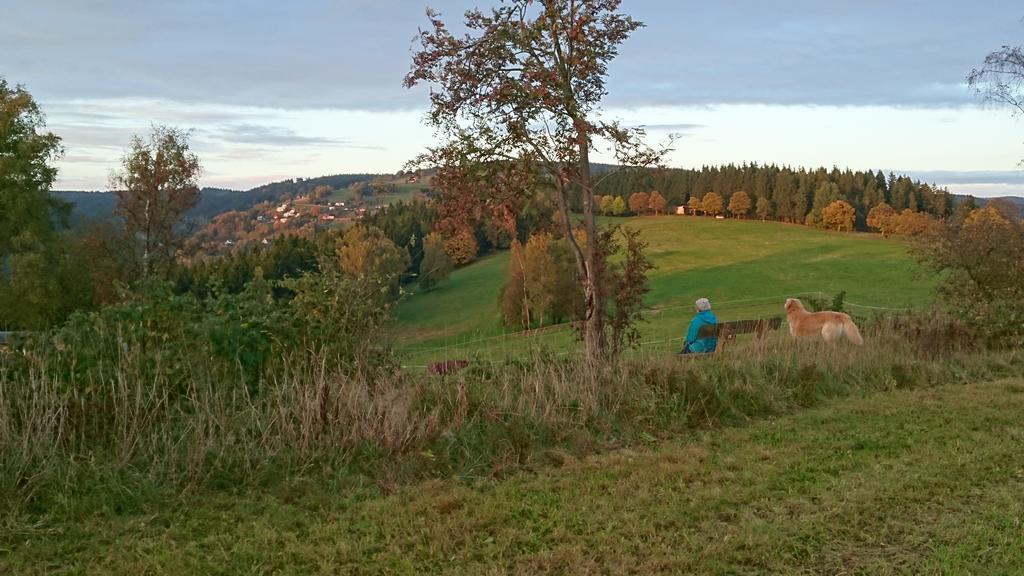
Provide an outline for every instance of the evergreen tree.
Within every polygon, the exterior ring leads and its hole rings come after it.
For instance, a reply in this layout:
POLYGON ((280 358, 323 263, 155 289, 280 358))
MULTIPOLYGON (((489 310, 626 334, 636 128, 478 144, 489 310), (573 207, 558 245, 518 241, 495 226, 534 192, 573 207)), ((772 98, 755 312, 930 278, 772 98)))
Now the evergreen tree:
POLYGON ((760 196, 757 198, 756 209, 756 213, 761 220, 767 220, 772 218, 772 209, 771 200, 766 196, 760 196))
POLYGON ((797 183, 795 178, 790 170, 787 168, 780 171, 776 176, 774 190, 774 196, 776 207, 776 216, 788 222, 795 222, 802 221, 803 216, 802 209, 799 208, 797 183))
POLYGON ((817 188, 814 193, 814 199, 811 214, 815 223, 824 223, 823 212, 825 208, 834 202, 841 200, 841 196, 837 185, 829 181, 823 181, 817 188))

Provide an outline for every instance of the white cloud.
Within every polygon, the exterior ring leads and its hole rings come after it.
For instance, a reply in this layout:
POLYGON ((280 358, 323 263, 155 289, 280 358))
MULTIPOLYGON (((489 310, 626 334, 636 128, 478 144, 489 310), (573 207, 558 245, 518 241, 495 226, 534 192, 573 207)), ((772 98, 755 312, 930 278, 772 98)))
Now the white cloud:
POLYGON ((204 163, 203 185, 242 188, 286 178, 307 177, 334 173, 395 172, 432 142, 430 131, 423 126, 420 112, 381 111, 377 112, 328 109, 312 110, 290 110, 133 99, 119 100, 102 99, 93 101, 55 102, 49 105, 48 129, 62 137, 67 155, 57 164, 60 169, 57 187, 63 189, 102 189, 106 187, 108 174, 115 169, 133 134, 146 134, 152 124, 166 124, 192 131, 191 144, 204 163))

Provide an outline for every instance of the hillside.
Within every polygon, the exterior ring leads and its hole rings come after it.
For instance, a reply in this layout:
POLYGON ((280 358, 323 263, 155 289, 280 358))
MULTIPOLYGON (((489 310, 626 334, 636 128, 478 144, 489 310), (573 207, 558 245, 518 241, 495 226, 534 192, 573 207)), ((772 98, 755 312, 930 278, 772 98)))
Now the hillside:
POLYGON ((391 204, 431 194, 430 177, 403 176, 378 176, 368 180, 352 178, 316 179, 322 183, 314 185, 307 184, 283 188, 296 191, 281 196, 276 185, 258 190, 258 194, 275 193, 277 200, 264 201, 244 210, 229 210, 216 214, 190 236, 188 252, 205 258, 256 245, 266 245, 282 235, 312 236, 319 231, 346 226, 391 204))
POLYGON ((1009 196, 993 198, 979 198, 971 196, 961 195, 955 195, 953 196, 955 204, 959 204, 965 201, 969 198, 973 198, 978 205, 982 207, 986 206, 991 200, 1005 200, 1019 207, 1024 212, 1024 197, 1014 196, 1009 196))
MULTIPOLYGON (((300 178, 265 184, 245 191, 240 191, 208 187, 201 190, 199 203, 186 215, 190 220, 206 222, 215 216, 230 211, 245 211, 262 202, 276 202, 285 198, 291 198, 311 193, 317 187, 323 185, 336 189, 346 188, 358 182, 369 181, 379 176, 370 174, 343 174, 308 178, 300 178)), ((113 194, 105 192, 55 191, 54 197, 74 204, 72 216, 74 220, 105 218, 113 213, 116 200, 113 194)))
MULTIPOLYGON (((722 220, 701 217, 667 216, 622 219, 618 222, 640 229, 649 244, 649 255, 657 267, 649 274, 651 290, 646 303, 652 308, 641 328, 646 351, 660 353, 677 349, 681 343, 670 340, 680 337, 692 313, 692 302, 700 297, 709 297, 721 321, 779 315, 786 296, 821 293, 827 297, 846 290, 849 311, 867 315, 875 308, 925 308, 930 301, 931 282, 919 275, 917 266, 902 240, 884 239, 875 234, 832 233, 801 226, 756 221, 722 220)), ((408 363, 472 356, 503 357, 518 354, 536 345, 562 347, 572 340, 571 330, 561 327, 540 335, 524 336, 501 327, 497 302, 508 261, 508 252, 493 254, 455 272, 451 280, 432 291, 411 296, 398 306, 396 336, 408 363)))

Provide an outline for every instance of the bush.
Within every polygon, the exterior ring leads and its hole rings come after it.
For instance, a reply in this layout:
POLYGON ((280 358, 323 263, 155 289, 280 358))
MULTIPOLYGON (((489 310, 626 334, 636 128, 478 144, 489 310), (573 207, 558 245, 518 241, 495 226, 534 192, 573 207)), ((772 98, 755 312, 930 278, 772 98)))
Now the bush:
POLYGON ((937 290, 950 309, 991 346, 1011 347, 1024 345, 1024 223, 1015 220, 992 207, 974 210, 961 219, 952 219, 940 228, 937 233, 922 240, 916 247, 919 257, 934 270, 944 274, 937 290))

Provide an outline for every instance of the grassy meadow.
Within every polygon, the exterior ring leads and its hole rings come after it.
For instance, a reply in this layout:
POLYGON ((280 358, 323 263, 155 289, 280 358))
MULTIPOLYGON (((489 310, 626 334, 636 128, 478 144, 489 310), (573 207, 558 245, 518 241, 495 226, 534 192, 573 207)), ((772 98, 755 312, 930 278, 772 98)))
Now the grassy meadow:
MULTIPOLYGON (((648 254, 656 267, 650 274, 647 322, 641 327, 644 353, 662 354, 679 348, 683 331, 693 314, 692 303, 699 297, 709 297, 720 320, 736 320, 781 315, 784 298, 806 294, 830 296, 845 290, 849 312, 866 316, 875 308, 927 308, 931 300, 931 280, 921 274, 904 241, 867 234, 834 233, 801 226, 746 220, 720 220, 702 217, 663 216, 624 219, 621 223, 640 230, 649 243, 648 254)), ((454 272, 451 280, 428 292, 414 294, 401 303, 397 311, 396 340, 405 363, 413 365, 436 360, 462 358, 502 359, 521 355, 536 347, 567 350, 574 336, 566 326, 525 334, 501 326, 497 294, 504 280, 509 254, 501 251, 454 272)))
MULTIPOLYGON (((408 202, 415 198, 417 194, 423 189, 425 185, 421 183, 409 183, 402 179, 399 179, 389 182, 394 185, 394 191, 389 193, 378 196, 371 196, 375 203, 383 206, 392 204, 402 201, 408 202)), ((354 200, 356 197, 355 191, 351 187, 335 190, 326 198, 330 201, 339 202, 337 201, 348 202, 354 200)))
POLYGON ((556 452, 546 467, 509 478, 468 484, 451 480, 434 480, 384 496, 372 496, 367 488, 341 483, 324 487, 297 479, 263 492, 186 495, 124 511, 91 510, 63 523, 10 524, 0 538, 0 573, 45 574, 713 574, 1012 574, 1024 564, 1024 426, 1024 380, 1014 379, 967 386, 957 385, 856 396, 747 427, 698 432, 644 449, 628 449, 582 458, 556 452))
MULTIPOLYGON (((919 275, 902 242, 869 235, 828 233, 797 226, 679 217, 631 219, 642 230, 657 268, 651 275, 650 313, 640 351, 608 363, 584 362, 563 326, 522 336, 500 328, 495 302, 509 256, 498 252, 458 271, 441 288, 406 298, 391 329, 403 364, 348 365, 303 341, 287 354, 278 351, 255 381, 214 361, 216 341, 157 330, 152 341, 127 339, 121 327, 138 325, 131 319, 80 333, 106 344, 82 363, 64 347, 53 347, 49 362, 15 348, 0 351, 0 574, 819 574, 1011 573, 1024 562, 1021 490, 1024 486, 1024 355, 1018 350, 985 350, 954 322, 940 315, 872 316, 873 308, 929 308, 931 282, 919 275), (793 340, 780 331, 759 342, 743 339, 718 354, 700 357, 672 356, 696 297, 709 296, 722 320, 776 315, 786 295, 847 291, 848 309, 861 315, 864 347, 793 340), (480 358, 466 369, 445 377, 428 374, 419 363, 447 357, 480 358)), ((339 310, 372 319, 359 292, 338 292, 339 310)), ((361 332, 325 332, 333 344, 344 337, 371 343, 380 334, 374 324, 361 332)), ((333 295, 287 316, 305 317, 335 301, 333 295)), ((335 295, 314 283, 309 293, 335 295)), ((319 331, 338 326, 334 313, 319 331)), ((177 319, 179 307, 162 313, 177 319)))

